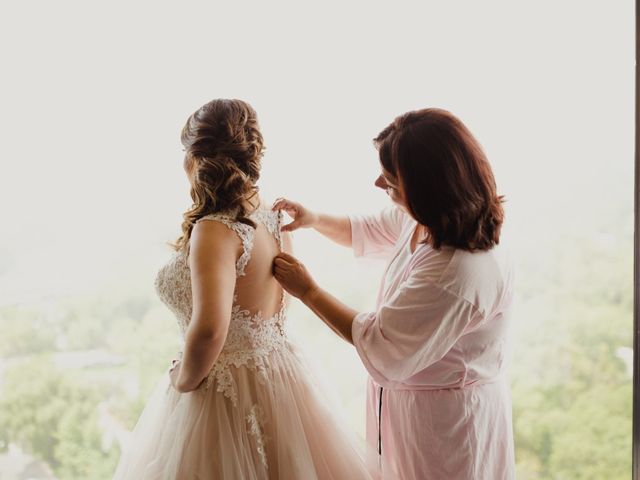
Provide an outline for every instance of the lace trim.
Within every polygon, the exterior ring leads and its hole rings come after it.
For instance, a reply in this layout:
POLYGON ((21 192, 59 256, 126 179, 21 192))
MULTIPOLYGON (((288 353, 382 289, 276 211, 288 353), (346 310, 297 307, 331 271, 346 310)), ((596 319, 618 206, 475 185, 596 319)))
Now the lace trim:
POLYGON ((254 436, 256 442, 258 454, 262 463, 267 470, 268 466, 265 447, 265 440, 263 432, 263 429, 265 421, 264 414, 259 405, 253 405, 249 413, 246 417, 248 425, 248 433, 254 436))
POLYGON ((178 324, 183 335, 186 331, 192 306, 192 296, 190 280, 190 273, 187 261, 183 251, 175 252, 169 262, 160 269, 157 275, 154 283, 155 289, 159 297, 171 311, 175 314, 178 324))
POLYGON ((225 225, 237 234, 241 240, 243 245, 243 253, 237 261, 236 264, 236 273, 238 277, 245 275, 245 269, 250 259, 251 252, 253 245, 254 231, 253 227, 237 221, 233 218, 225 214, 211 214, 200 218, 198 222, 205 220, 217 221, 225 225))
MULTIPOLYGON (((276 239, 280 251, 283 252, 283 242, 281 228, 283 221, 283 214, 281 210, 274 212, 270 210, 259 210, 257 216, 263 224, 276 239)), ((283 289, 280 303, 281 307, 281 312, 285 307, 286 301, 285 297, 286 293, 283 289)))
POLYGON ((230 370, 231 366, 237 367, 244 366, 257 372, 258 381, 265 384, 267 380, 267 366, 264 359, 274 351, 278 351, 286 345, 286 337, 284 329, 284 308, 269 320, 263 320, 261 311, 252 316, 247 310, 241 310, 234 300, 231 321, 224 348, 217 359, 209 373, 205 382, 205 388, 209 388, 216 382, 216 391, 223 393, 225 397, 229 398, 234 406, 237 406, 238 398, 234 379, 230 370))
MULTIPOLYGON (((237 221, 232 213, 219 213, 207 215, 198 219, 198 221, 207 220, 217 221, 224 224, 239 236, 243 245, 243 252, 236 264, 237 277, 245 275, 245 269, 250 259, 255 232, 252 227, 237 221)), ((274 211, 263 209, 258 209, 248 216, 251 218, 257 220, 264 225, 268 230, 276 239, 280 250, 282 250, 282 238, 280 230, 280 226, 282 221, 282 211, 272 212, 274 211)))
POLYGON ((279 248, 282 249, 282 239, 280 230, 280 226, 282 222, 282 211, 274 212, 270 210, 265 210, 261 209, 256 211, 253 215, 259 220, 276 239, 278 244, 279 248))

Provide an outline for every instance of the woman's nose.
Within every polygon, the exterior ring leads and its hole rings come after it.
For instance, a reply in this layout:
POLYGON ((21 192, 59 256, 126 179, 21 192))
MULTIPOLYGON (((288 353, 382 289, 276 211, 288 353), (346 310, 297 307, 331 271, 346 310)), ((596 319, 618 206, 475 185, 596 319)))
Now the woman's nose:
POLYGON ((374 184, 375 186, 384 190, 386 190, 387 186, 386 182, 383 176, 381 175, 375 180, 374 184))

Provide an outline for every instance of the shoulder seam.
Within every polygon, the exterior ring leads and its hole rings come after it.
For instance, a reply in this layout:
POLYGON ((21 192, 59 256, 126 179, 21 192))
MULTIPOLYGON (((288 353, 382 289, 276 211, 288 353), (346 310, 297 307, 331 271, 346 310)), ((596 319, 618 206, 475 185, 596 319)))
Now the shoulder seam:
POLYGON ((435 282, 431 280, 426 280, 425 282, 442 291, 462 301, 467 304, 476 312, 485 317, 487 313, 483 313, 477 305, 470 301, 466 298, 435 282))

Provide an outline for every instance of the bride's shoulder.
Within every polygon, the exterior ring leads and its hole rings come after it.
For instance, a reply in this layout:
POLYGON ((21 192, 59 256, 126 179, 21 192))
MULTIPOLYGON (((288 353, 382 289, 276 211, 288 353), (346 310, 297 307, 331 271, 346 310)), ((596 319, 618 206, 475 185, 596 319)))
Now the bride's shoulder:
POLYGON ((236 215, 234 211, 219 211, 221 212, 216 212, 205 215, 199 218, 195 221, 195 225, 206 221, 216 221, 220 223, 229 224, 236 222, 236 215))
POLYGON ((238 237, 244 240, 248 235, 248 226, 237 221, 235 212, 226 212, 217 212, 205 215, 201 217, 194 223, 191 235, 192 240, 198 241, 198 239, 206 243, 223 241, 236 242, 238 237))
POLYGON ((206 216, 210 218, 203 217, 194 224, 191 234, 191 243, 200 242, 208 242, 225 241, 225 239, 232 241, 236 239, 237 237, 235 230, 235 222, 231 219, 215 216, 206 216))

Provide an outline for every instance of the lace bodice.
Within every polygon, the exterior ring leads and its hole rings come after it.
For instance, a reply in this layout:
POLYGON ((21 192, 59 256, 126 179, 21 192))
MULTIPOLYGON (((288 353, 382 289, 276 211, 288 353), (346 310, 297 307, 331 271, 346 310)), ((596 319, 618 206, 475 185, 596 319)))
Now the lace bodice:
MULTIPOLYGON (((263 318, 261 310, 253 314, 238 304, 237 295, 234 295, 232 311, 226 342, 205 383, 206 388, 217 380, 217 389, 221 391, 235 403, 236 395, 229 367, 243 365, 261 372, 265 367, 264 358, 273 351, 284 347, 286 338, 284 330, 285 312, 284 297, 280 303, 280 310, 270 318, 263 318)), ((190 270, 186 253, 182 250, 175 253, 167 264, 159 270, 155 283, 156 291, 161 299, 175 314, 183 335, 186 331, 192 312, 192 299, 190 270)), ((217 213, 203 217, 197 221, 211 220, 223 223, 236 233, 242 241, 243 251, 236 263, 236 278, 242 277, 251 258, 255 234, 255 228, 236 221, 232 213, 217 213)), ((280 230, 282 219, 281 213, 263 209, 259 209, 249 216, 254 222, 264 225, 269 232, 277 241, 279 248, 282 249, 282 240, 280 230)))

